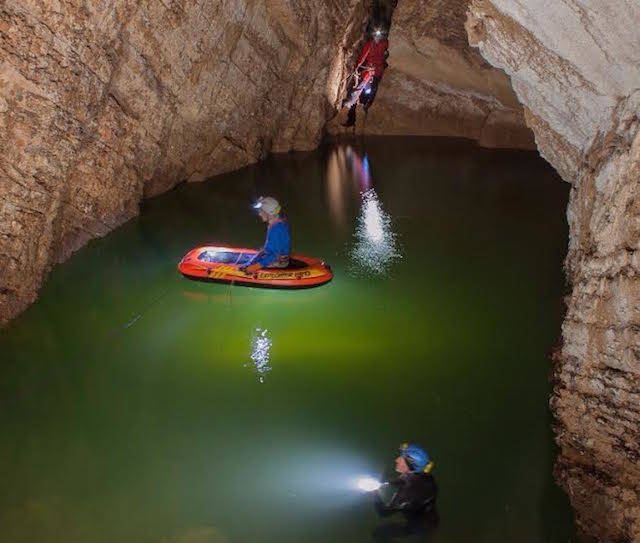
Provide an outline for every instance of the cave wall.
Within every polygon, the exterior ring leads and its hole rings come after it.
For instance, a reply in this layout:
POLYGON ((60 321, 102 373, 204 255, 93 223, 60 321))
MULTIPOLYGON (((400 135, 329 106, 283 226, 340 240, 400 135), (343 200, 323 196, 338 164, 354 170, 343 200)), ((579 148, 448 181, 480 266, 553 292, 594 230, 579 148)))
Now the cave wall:
MULTIPOLYGON (((389 37, 389 66, 385 72, 375 101, 366 118, 360 118, 357 132, 368 134, 448 136, 464 137, 478 141, 482 146, 535 149, 532 131, 525 124, 523 109, 512 89, 508 75, 485 61, 478 51, 469 46, 465 28, 466 14, 470 0, 400 0, 393 14, 389 37)), ((340 133, 340 127, 333 125, 332 132, 340 133)))
MULTIPOLYGON (((136 214, 141 198, 164 192, 183 180, 196 181, 257 161, 269 152, 315 148, 341 96, 344 64, 355 59, 352 44, 358 40, 371 6, 370 0, 89 0, 82 2, 51 0, 6 0, 0 4, 0 322, 5 322, 33 301, 49 269, 92 238, 103 235, 136 214)), ((563 344, 555 359, 552 405, 559 453, 555 474, 574 504, 581 527, 605 540, 640 540, 640 119, 640 3, 631 0, 399 0, 390 32, 390 64, 366 123, 357 128, 363 133, 465 136, 488 146, 531 147, 531 128, 539 151, 573 187, 568 212, 571 238, 565 267, 571 287, 563 329, 563 344)))
POLYGON ((368 0, 121 0, 112 1, 5 0, 0 7, 0 323, 5 322, 33 301, 50 268, 92 238, 102 235, 138 213, 140 199, 168 190, 181 180, 196 181, 255 162, 269 152, 314 148, 320 142, 327 119, 333 114, 343 63, 345 43, 358 38, 370 7, 368 0))
POLYGON ((634 0, 553 0, 472 0, 467 27, 470 40, 490 63, 504 69, 511 77, 517 96, 524 105, 527 122, 534 132, 539 150, 572 187, 567 215, 571 234, 566 266, 571 291, 567 298, 567 311, 562 330, 562 347, 554 358, 552 408, 556 441, 560 449, 554 472, 575 509, 579 526, 602 541, 640 541, 640 110, 640 3, 634 0))

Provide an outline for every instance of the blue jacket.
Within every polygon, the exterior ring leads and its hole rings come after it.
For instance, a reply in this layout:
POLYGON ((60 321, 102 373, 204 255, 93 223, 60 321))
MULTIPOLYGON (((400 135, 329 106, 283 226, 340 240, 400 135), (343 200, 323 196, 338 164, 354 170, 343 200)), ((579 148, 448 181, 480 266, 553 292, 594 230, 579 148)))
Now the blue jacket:
POLYGON ((249 264, 258 264, 263 267, 267 267, 277 262, 282 257, 289 257, 291 250, 291 235, 289 223, 284 219, 280 219, 268 227, 266 241, 262 250, 253 257, 249 264))

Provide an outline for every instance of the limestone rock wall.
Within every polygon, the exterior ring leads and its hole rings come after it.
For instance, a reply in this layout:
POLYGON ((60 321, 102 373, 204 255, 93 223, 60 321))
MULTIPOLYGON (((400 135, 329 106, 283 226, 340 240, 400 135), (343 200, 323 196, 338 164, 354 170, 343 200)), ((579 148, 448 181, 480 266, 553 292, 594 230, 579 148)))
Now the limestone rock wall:
POLYGON ((195 181, 254 162, 270 151, 313 148, 319 143, 327 118, 332 115, 339 88, 345 44, 360 34, 370 4, 364 0, 86 0, 6 0, 0 3, 0 324, 34 301, 39 287, 50 268, 93 237, 101 236, 137 213, 141 198, 165 191, 183 180, 195 181))
POLYGON ((582 529, 603 541, 640 541, 640 31, 640 4, 635 0, 553 0, 473 0, 467 25, 469 37, 487 60, 506 71, 511 77, 515 91, 525 107, 527 122, 534 131, 539 150, 573 187, 568 210, 570 241, 566 267, 571 288, 562 333, 563 343, 554 363, 554 389, 551 405, 555 420, 555 435, 560 450, 556 465, 556 477, 568 494, 582 529))
MULTIPOLYGON (((0 323, 5 322, 33 301, 49 269, 91 238, 102 235, 136 214, 141 198, 163 192, 182 180, 198 181, 261 159, 269 152, 315 148, 341 96, 345 64, 371 10, 371 0, 36 0, 4 0, 0 5, 0 323)), ((472 138, 487 146, 531 147, 531 128, 539 151, 573 187, 568 213, 571 235, 566 267, 571 287, 563 329, 563 345, 555 360, 552 406, 559 453, 555 474, 572 501, 581 527, 605 541, 640 541, 640 31, 640 2, 629 0, 400 0, 391 26, 389 67, 362 131, 375 134, 455 135, 472 138)))
POLYGON ((394 12, 389 37, 389 66, 384 75, 377 96, 365 122, 359 122, 358 131, 369 134, 459 136, 477 140, 481 145, 492 147, 535 148, 532 132, 525 124, 522 107, 513 92, 509 78, 504 72, 488 64, 477 51, 469 46, 464 26, 469 0, 400 0, 394 12))

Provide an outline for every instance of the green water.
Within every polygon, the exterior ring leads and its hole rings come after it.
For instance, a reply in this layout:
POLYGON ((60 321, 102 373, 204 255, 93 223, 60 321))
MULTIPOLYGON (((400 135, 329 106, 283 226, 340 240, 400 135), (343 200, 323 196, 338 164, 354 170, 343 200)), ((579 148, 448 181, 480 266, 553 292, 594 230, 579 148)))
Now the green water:
POLYGON ((385 522, 376 517, 369 497, 351 487, 353 477, 388 471, 401 441, 422 443, 435 458, 440 524, 417 539, 437 542, 572 541, 572 516, 565 498, 552 481, 553 448, 548 409, 548 354, 557 342, 561 320, 568 188, 535 153, 483 150, 451 139, 368 139, 349 150, 329 146, 314 153, 273 157, 261 164, 200 184, 182 187, 144 204, 141 216, 87 247, 53 271, 37 303, 0 333, 0 436, 0 540, 12 542, 371 542, 373 531, 385 522), (293 227, 295 251, 327 259, 336 278, 328 286, 296 292, 251 289, 188 281, 177 274, 176 263, 191 246, 209 241, 258 246, 265 231, 248 206, 258 194, 275 194, 284 204, 293 227), (364 176, 361 159, 366 152, 372 178, 364 176), (361 197, 369 182, 376 192, 361 197))

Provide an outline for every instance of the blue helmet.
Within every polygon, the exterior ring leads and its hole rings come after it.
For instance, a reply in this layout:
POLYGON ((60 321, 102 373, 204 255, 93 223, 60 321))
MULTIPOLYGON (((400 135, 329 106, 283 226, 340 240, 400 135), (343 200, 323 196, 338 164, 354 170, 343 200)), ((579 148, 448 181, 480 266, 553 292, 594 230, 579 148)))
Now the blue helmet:
POLYGON ((417 445, 413 444, 403 443, 400 447, 400 454, 407 462, 412 472, 417 473, 428 473, 433 469, 434 464, 429 455, 424 449, 417 445))

